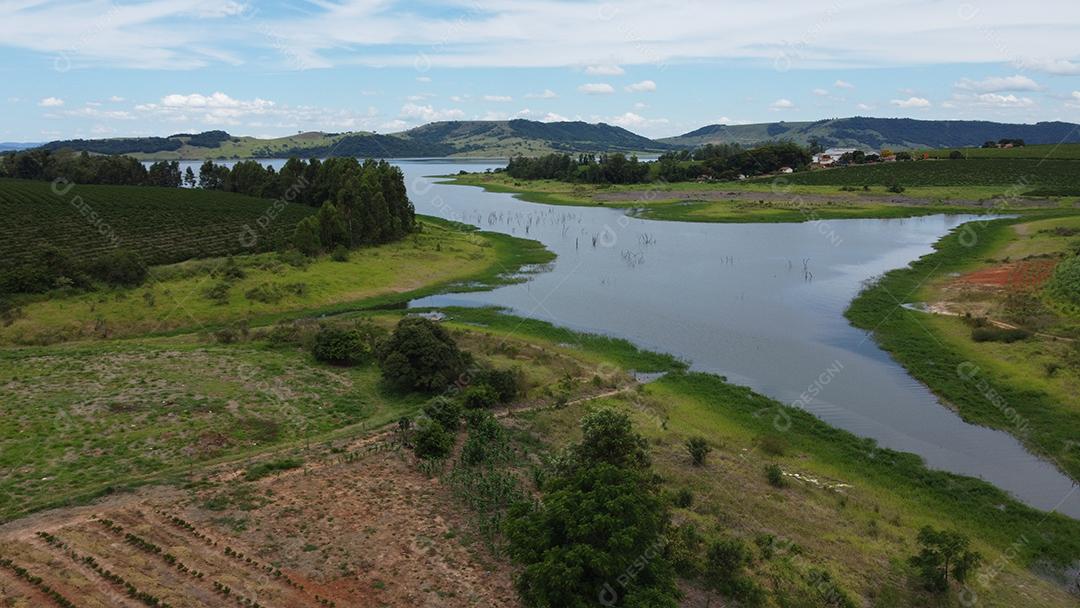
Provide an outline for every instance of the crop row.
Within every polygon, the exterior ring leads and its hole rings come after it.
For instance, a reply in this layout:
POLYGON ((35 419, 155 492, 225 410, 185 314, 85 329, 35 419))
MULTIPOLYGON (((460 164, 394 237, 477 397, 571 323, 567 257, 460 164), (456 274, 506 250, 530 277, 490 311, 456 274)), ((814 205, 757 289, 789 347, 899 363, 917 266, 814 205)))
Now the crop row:
POLYGON ((54 535, 44 532, 38 532, 37 535, 50 546, 64 553, 73 561, 84 565, 88 567, 104 580, 123 589, 128 596, 152 608, 172 608, 171 605, 150 593, 140 590, 121 576, 104 567, 92 555, 81 555, 66 543, 54 535))
POLYGON ((1007 159, 969 159, 965 160, 939 160, 861 165, 815 171, 800 172, 783 177, 790 184, 811 185, 858 186, 882 186, 897 184, 906 187, 931 186, 1001 186, 1005 188, 1015 188, 1018 192, 1040 190, 1080 194, 1080 161, 1063 160, 1007 159))
POLYGON ((48 248, 54 248, 86 261, 116 248, 135 250, 150 265, 172 263, 195 257, 209 257, 275 249, 287 242, 299 220, 315 212, 311 207, 295 204, 286 204, 224 192, 128 186, 74 186, 65 191, 46 182, 0 179, 0 212, 6 220, 0 228, 0 255, 11 264, 37 261, 48 248))
POLYGON ((0 558, 0 566, 11 571, 19 578, 25 581, 47 596, 62 608, 75 608, 76 604, 45 583, 42 578, 33 574, 25 568, 18 565, 8 558, 0 558))

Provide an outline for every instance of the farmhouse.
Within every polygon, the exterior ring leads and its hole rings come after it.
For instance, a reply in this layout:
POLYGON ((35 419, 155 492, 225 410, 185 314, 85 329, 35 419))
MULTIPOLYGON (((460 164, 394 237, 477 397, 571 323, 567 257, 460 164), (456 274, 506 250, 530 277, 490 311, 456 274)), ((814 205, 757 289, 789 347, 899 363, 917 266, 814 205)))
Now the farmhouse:
POLYGON ((843 155, 857 151, 857 148, 831 148, 813 156, 812 161, 815 164, 825 166, 831 165, 837 161, 843 155))

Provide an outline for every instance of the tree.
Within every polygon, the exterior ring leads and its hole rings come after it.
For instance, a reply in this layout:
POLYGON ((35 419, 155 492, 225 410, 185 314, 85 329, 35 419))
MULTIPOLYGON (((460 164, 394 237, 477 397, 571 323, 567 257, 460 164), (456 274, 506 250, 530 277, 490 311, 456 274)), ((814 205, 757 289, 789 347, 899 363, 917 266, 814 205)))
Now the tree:
POLYGON ((958 582, 962 583, 977 569, 982 559, 981 554, 969 550, 970 540, 958 532, 946 530, 939 531, 925 525, 920 531, 917 538, 922 548, 918 554, 910 558, 910 562, 917 570, 927 589, 941 593, 948 589, 950 575, 958 582))
POLYGON ((312 256, 318 255, 322 250, 322 244, 320 239, 318 219, 314 216, 309 216, 297 223, 292 239, 292 245, 298 250, 305 255, 312 256))
POLYGON ((339 209, 332 203, 328 201, 322 205, 317 214, 320 238, 323 248, 329 250, 339 245, 348 247, 351 243, 344 217, 339 209))
POLYGON ((445 428, 449 430, 456 430, 460 426, 460 422, 462 415, 462 406, 456 401, 450 398, 443 396, 438 396, 427 402, 423 407, 423 412, 426 416, 439 423, 445 428))
POLYGON ((119 249, 99 257, 90 264, 88 270, 92 276, 109 284, 129 287, 141 284, 146 278, 148 271, 146 266, 135 252, 123 249, 119 249))
POLYGON ((439 423, 429 418, 421 418, 418 422, 413 436, 414 452, 421 458, 427 459, 444 457, 453 449, 454 435, 439 423))
POLYGON ((185 169, 184 176, 184 182, 186 186, 190 188, 194 188, 197 184, 197 179, 190 165, 185 169))
POLYGON ((517 580, 520 596, 528 607, 590 608, 597 605, 622 606, 676 607, 678 594, 670 564, 663 556, 663 540, 668 522, 668 514, 660 498, 650 490, 642 471, 599 462, 587 465, 567 477, 558 477, 548 483, 544 501, 534 508, 530 502, 512 506, 507 528, 510 556, 524 566, 517 580))
POLYGON ((471 361, 471 357, 459 349, 456 343, 445 329, 432 321, 421 317, 406 317, 399 322, 393 333, 379 348, 378 357, 383 377, 388 383, 399 388, 426 391, 443 390, 464 373, 471 361))
POLYGON ((692 463, 696 466, 703 466, 707 456, 712 450, 707 441, 702 437, 693 437, 686 442, 686 447, 688 452, 691 457, 692 463))
POLYGON ((954 150, 949 153, 948 159, 953 160, 962 160, 965 158, 963 153, 958 150, 954 150))
POLYGON ((580 463, 607 463, 615 466, 642 469, 649 468, 650 462, 646 440, 633 430, 631 421, 628 415, 610 408, 603 408, 589 413, 582 417, 580 425, 583 439, 572 451, 580 463))
POLYGON ((373 345, 357 328, 349 329, 332 326, 322 326, 315 335, 312 353, 317 360, 338 365, 352 365, 363 361, 372 355, 373 345))

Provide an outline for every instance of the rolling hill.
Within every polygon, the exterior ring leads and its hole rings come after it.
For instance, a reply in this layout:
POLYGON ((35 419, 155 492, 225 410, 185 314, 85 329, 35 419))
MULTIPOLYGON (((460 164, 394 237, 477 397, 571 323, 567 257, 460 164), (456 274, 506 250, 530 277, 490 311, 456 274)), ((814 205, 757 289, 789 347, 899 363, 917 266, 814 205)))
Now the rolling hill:
POLYGON ((707 144, 734 143, 748 145, 770 140, 789 140, 805 145, 816 139, 823 147, 852 147, 875 150, 885 147, 896 149, 938 148, 979 146, 986 141, 1006 138, 1023 139, 1029 144, 1080 143, 1080 125, 1061 122, 1042 122, 1034 124, 1013 124, 984 121, 929 120, 853 117, 806 122, 784 122, 737 125, 710 125, 680 136, 658 140, 663 143, 678 147, 695 147, 707 144))
POLYGON ((62 140, 48 143, 44 147, 50 149, 66 148, 103 154, 128 154, 144 160, 188 160, 261 157, 306 156, 323 157, 334 156, 381 157, 385 158, 462 156, 481 157, 506 157, 519 154, 541 154, 553 152, 662 152, 673 147, 638 135, 617 126, 579 122, 557 122, 547 123, 524 120, 504 121, 453 121, 432 123, 395 134, 379 134, 367 132, 333 133, 311 132, 273 139, 234 136, 222 131, 212 131, 196 134, 177 134, 166 137, 119 138, 94 140, 62 140))

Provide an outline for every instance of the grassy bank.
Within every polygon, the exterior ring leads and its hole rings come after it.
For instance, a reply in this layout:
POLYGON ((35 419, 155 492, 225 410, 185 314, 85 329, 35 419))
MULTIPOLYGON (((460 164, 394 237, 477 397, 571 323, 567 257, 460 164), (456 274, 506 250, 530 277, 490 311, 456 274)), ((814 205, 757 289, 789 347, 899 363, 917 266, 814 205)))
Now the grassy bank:
POLYGON ((424 218, 421 231, 397 243, 352 251, 346 261, 336 261, 328 255, 313 259, 269 253, 225 259, 195 260, 152 269, 150 281, 137 289, 118 288, 82 293, 58 293, 25 297, 19 304, 20 312, 11 324, 0 328, 0 344, 46 344, 89 338, 106 338, 218 328, 231 323, 261 324, 292 316, 326 314, 359 308, 385 305, 439 292, 483 289, 519 279, 516 275, 531 265, 547 263, 554 257, 538 243, 494 233, 479 232, 470 227, 433 218, 424 218))
POLYGON ((889 272, 860 294, 852 303, 846 314, 854 325, 872 332, 878 344, 968 421, 1001 429, 1014 434, 1030 449, 1053 460, 1065 473, 1080 480, 1080 447, 1074 442, 1080 431, 1080 413, 1063 394, 1042 382, 1024 366, 1031 357, 1018 357, 1016 364, 1000 358, 1002 347, 1016 351, 1027 347, 1024 343, 977 345, 970 340, 971 330, 961 328, 959 319, 943 319, 903 308, 900 304, 924 301, 936 284, 954 274, 972 270, 1015 243, 1015 226, 1029 220, 1014 218, 967 224, 944 237, 936 246, 936 251, 904 268, 889 272))
MULTIPOLYGON (((556 205, 611 207, 631 210, 633 215, 647 219, 678 221, 736 223, 795 222, 840 219, 881 219, 924 216, 941 213, 983 213, 994 208, 993 200, 1002 195, 1002 187, 983 185, 929 185, 907 188, 903 194, 889 193, 883 185, 856 189, 847 184, 807 185, 788 176, 743 182, 698 182, 601 186, 588 184, 576 184, 553 180, 518 180, 501 173, 474 173, 448 177, 451 184, 480 187, 490 192, 507 193, 528 202, 556 205)), ((1010 201, 1010 209, 1019 210, 1036 205, 1017 199, 1010 201)))

